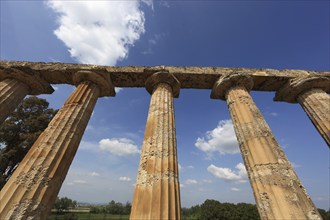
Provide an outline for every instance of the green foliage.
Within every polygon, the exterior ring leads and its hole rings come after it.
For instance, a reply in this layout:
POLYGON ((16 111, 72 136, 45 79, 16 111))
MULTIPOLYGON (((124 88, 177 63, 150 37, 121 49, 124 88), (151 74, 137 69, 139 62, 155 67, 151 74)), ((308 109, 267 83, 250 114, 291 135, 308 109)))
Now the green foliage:
POLYGON ((199 206, 199 205, 191 207, 190 209, 186 208, 182 208, 182 219, 193 219, 208 220, 210 219, 215 220, 219 219, 224 220, 259 220, 260 218, 256 206, 251 204, 241 203, 236 205, 231 203, 221 203, 215 200, 206 200, 203 204, 199 206))
POLYGON ((326 211, 323 209, 318 209, 319 212, 323 219, 324 220, 330 220, 330 209, 327 211, 326 211))
POLYGON ((77 202, 66 197, 60 198, 58 196, 55 202, 54 207, 58 212, 62 213, 63 211, 75 208, 77 206, 77 202))
POLYGON ((119 202, 115 202, 113 199, 108 205, 104 206, 92 206, 90 210, 91 213, 107 213, 115 215, 129 215, 131 210, 131 203, 127 202, 126 203, 125 205, 119 202))
MULTIPOLYGON (((74 216, 78 218, 75 219, 82 220, 129 220, 129 215, 115 215, 103 213, 93 214, 95 213, 74 213, 74 216)), ((70 213, 65 214, 59 215, 60 214, 54 215, 54 214, 48 217, 47 219, 50 220, 68 220, 66 219, 65 219, 68 214, 72 214, 70 213)))
POLYGON ((201 217, 200 215, 201 213, 201 209, 200 205, 195 205, 197 206, 193 206, 190 208, 181 208, 181 215, 183 220, 198 219, 202 218, 201 217))
POLYGON ((74 213, 68 213, 64 215, 64 220, 78 220, 78 215, 74 213))
MULTIPOLYGON (((206 200, 203 204, 181 209, 181 219, 184 220, 260 220, 256 205, 244 203, 232 204, 234 203, 222 203, 218 201, 214 200, 206 200)), ((72 210, 76 205, 75 201, 71 201, 73 200, 66 198, 58 198, 57 201, 62 199, 62 205, 58 205, 58 207, 70 207, 62 210, 64 211, 51 216, 47 219, 52 220, 68 220, 66 219, 74 220, 78 219, 101 220, 129 219, 129 216, 131 208, 131 205, 128 201, 125 205, 121 203, 117 202, 113 200, 106 205, 97 205, 89 207, 91 212, 79 212, 79 208, 72 210)), ((330 210, 326 212, 325 210, 319 209, 320 214, 324 220, 330 220, 330 210)), ((85 207, 79 207, 86 211, 87 206, 85 207)), ((56 208, 56 202, 55 205, 56 208)))
POLYGON ((32 96, 25 99, 7 119, 0 127, 0 189, 1 189, 14 171, 43 130, 47 127, 49 123, 57 111, 53 109, 48 108, 49 104, 46 100, 32 96))

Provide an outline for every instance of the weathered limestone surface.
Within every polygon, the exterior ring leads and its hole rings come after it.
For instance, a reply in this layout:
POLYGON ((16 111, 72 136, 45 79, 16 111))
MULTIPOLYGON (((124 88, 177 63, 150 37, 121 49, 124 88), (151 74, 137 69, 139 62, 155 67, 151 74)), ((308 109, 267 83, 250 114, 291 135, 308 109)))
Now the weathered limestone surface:
POLYGON ((130 219, 160 219, 180 219, 180 196, 178 176, 178 170, 175 125, 174 117, 173 94, 178 96, 179 88, 179 83, 171 74, 164 72, 154 74, 147 82, 146 85, 147 90, 152 93, 150 105, 142 149, 138 174, 131 211, 130 219), (171 85, 167 84, 171 81, 171 85))
POLYGON ((309 91, 302 94, 298 97, 298 101, 305 111, 314 125, 317 129, 328 145, 330 148, 330 99, 329 95, 322 90, 320 89, 313 89, 309 91))
POLYGON ((274 99, 276 101, 285 101, 290 103, 294 103, 298 102, 302 107, 307 114, 314 125, 324 139, 330 148, 330 97, 325 91, 330 91, 330 79, 325 77, 299 77, 291 80, 281 88, 278 90, 274 99))
POLYGON ((50 83, 53 84, 74 84, 71 75, 78 71, 83 70, 104 74, 111 74, 111 77, 114 87, 144 87, 146 79, 154 73, 160 71, 166 71, 171 73, 179 80, 181 85, 180 88, 211 89, 218 78, 223 75, 239 71, 244 72, 244 74, 252 77, 254 82, 254 86, 253 90, 266 91, 276 91, 289 80, 301 76, 319 76, 330 77, 330 72, 326 71, 285 70, 264 69, 254 68, 233 68, 211 67, 183 67, 167 66, 145 67, 141 66, 119 67, 75 64, 49 63, 16 62, 18 61, 0 61, 0 71, 7 72, 14 70, 18 70, 31 73, 37 73, 50 83))
POLYGON ((6 79, 0 82, 0 124, 9 116, 24 98, 28 93, 29 89, 28 86, 15 79, 6 79))
POLYGON ((4 71, 0 69, 0 125, 8 116, 18 105, 24 98, 28 94, 34 95, 43 94, 50 94, 54 91, 48 82, 40 78, 38 74, 32 74, 27 73, 17 70, 11 69, 4 71))
POLYGON ((252 88, 253 84, 251 77, 244 76, 239 73, 221 77, 214 87, 212 93, 212 98, 217 98, 226 99, 233 122, 237 138, 253 191, 261 219, 321 219, 320 215, 305 190, 284 153, 278 144, 265 120, 249 94, 248 90, 252 88))
POLYGON ((96 102, 100 94, 100 88, 95 84, 88 81, 82 81, 71 95, 50 123, 48 127, 39 137, 0 193, 0 213, 1 219, 8 220, 46 219, 60 189, 75 154, 96 102))

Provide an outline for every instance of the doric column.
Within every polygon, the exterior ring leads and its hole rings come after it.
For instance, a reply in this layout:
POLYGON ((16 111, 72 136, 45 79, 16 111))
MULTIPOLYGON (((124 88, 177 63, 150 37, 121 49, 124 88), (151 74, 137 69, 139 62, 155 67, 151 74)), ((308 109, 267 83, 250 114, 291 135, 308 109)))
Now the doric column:
POLYGON ((330 79, 325 77, 302 77, 300 78, 296 78, 290 81, 277 91, 274 101, 285 101, 291 103, 299 103, 307 114, 310 119, 316 128, 324 139, 330 148, 330 96, 326 92, 330 92, 330 79))
POLYGON ((0 70, 0 124, 9 116, 24 98, 28 94, 34 95, 43 94, 50 94, 54 91, 49 83, 39 77, 38 75, 26 73, 15 69, 10 69, 10 71, 6 71, 0 70))
POLYGON ((320 215, 305 190, 284 153, 275 139, 269 127, 249 94, 249 90, 253 87, 253 82, 251 78, 243 74, 237 73, 222 76, 215 84, 212 91, 211 97, 226 100, 227 102, 242 155, 254 194, 258 209, 261 219, 321 219, 320 215))
POLYGON ((53 205, 73 159, 94 107, 98 97, 102 94, 100 88, 102 86, 88 80, 86 81, 82 76, 87 75, 96 78, 103 78, 102 83, 113 89, 111 82, 104 77, 95 73, 82 71, 75 73, 75 80, 78 85, 76 89, 71 95, 31 148, 9 180, 0 192, 0 213, 1 219, 7 220, 26 219, 46 219, 53 205))
POLYGON ((174 113, 173 96, 177 97, 179 95, 180 83, 172 74, 165 72, 158 72, 149 77, 146 83, 146 88, 151 95, 151 99, 141 154, 140 161, 131 212, 130 219, 180 219, 180 198, 178 174, 177 151, 174 113))

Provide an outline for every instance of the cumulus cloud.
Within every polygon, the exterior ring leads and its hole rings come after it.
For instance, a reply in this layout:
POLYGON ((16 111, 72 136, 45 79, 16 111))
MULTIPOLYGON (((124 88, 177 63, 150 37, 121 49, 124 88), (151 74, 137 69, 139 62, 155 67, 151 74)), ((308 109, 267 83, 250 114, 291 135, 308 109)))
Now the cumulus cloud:
POLYGON ((145 21, 145 17, 143 12, 140 8, 141 1, 153 8, 153 0, 108 1, 62 1, 48 0, 47 5, 57 13, 57 19, 59 26, 54 32, 57 37, 65 44, 69 51, 71 56, 79 62, 84 63, 104 65, 115 65, 117 61, 124 59, 128 56, 129 47, 133 45, 145 31, 144 25, 145 21))
POLYGON ((217 127, 210 131, 207 131, 205 137, 198 137, 195 143, 195 146, 199 149, 205 152, 211 157, 214 152, 218 152, 223 155, 228 154, 235 154, 240 152, 239 149, 238 144, 234 130, 233 125, 231 120, 223 120, 219 122, 217 127))
POLYGON ((293 168, 297 168, 301 167, 301 165, 294 162, 291 162, 291 164, 293 168))
POLYGON ((186 185, 198 184, 198 181, 193 179, 187 179, 185 182, 186 185))
POLYGON ((123 176, 118 179, 121 181, 126 181, 127 182, 131 181, 131 178, 129 177, 123 176))
POLYGON ((232 189, 231 187, 231 191, 237 192, 242 191, 238 188, 233 187, 232 189))
POLYGON ((108 151, 112 154, 119 156, 123 156, 136 154, 140 153, 139 149, 138 149, 137 145, 135 145, 133 141, 129 139, 125 138, 113 138, 109 139, 102 139, 99 143, 99 148, 104 151, 108 151))
POLYGON ((278 115, 278 113, 274 112, 270 112, 269 115, 275 117, 279 116, 278 115))
POLYGON ((233 171, 229 168, 226 168, 218 167, 212 164, 207 168, 207 171, 214 175, 216 177, 225 180, 225 181, 236 182, 242 183, 247 182, 247 173, 244 164, 240 163, 236 165, 236 167, 237 171, 233 171))
POLYGON ((86 174, 89 176, 96 177, 96 176, 100 176, 100 174, 96 172, 91 172, 86 174))
POLYGON ((87 184, 87 181, 83 180, 75 180, 66 184, 68 185, 72 185, 83 184, 87 184))

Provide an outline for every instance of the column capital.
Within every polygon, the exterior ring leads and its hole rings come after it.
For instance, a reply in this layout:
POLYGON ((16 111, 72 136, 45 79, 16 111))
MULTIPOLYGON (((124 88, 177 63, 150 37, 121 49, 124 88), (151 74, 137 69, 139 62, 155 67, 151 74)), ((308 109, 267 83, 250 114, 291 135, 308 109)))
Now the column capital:
POLYGON ((220 99, 224 100, 226 99, 226 95, 230 88, 234 87, 239 86, 246 88, 248 91, 252 89, 254 84, 252 77, 239 72, 236 72, 224 75, 223 75, 216 81, 213 87, 211 94, 211 98, 214 99, 220 99))
POLYGON ((50 94, 54 92, 54 90, 48 82, 42 78, 36 73, 31 71, 27 72, 23 71, 13 68, 8 68, 10 69, 1 69, 0 72, 0 81, 6 79, 14 79, 28 86, 29 90, 28 94, 33 95, 46 94, 50 94))
POLYGON ((330 90, 330 78, 326 77, 321 77, 311 76, 313 77, 307 76, 309 77, 298 77, 290 80, 276 92, 274 99, 274 101, 283 101, 291 103, 296 103, 299 96, 301 94, 310 90, 315 89, 321 89, 325 91, 325 92, 329 92, 330 90))
POLYGON ((76 86, 78 86, 81 82, 85 81, 89 81, 92 82, 98 86, 100 90, 100 97, 107 96, 114 96, 116 95, 113 84, 111 79, 110 74, 104 74, 96 72, 94 72, 86 70, 82 70, 73 74, 73 81, 76 86))
POLYGON ((163 71, 159 72, 157 72, 151 75, 146 81, 145 86, 147 91, 151 94, 153 93, 155 86, 161 83, 165 83, 170 85, 172 88, 173 92, 173 96, 177 98, 179 95, 180 89, 180 85, 181 85, 178 79, 171 73, 163 71))

